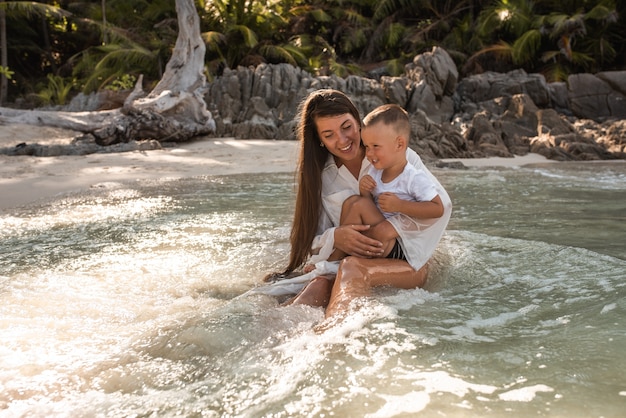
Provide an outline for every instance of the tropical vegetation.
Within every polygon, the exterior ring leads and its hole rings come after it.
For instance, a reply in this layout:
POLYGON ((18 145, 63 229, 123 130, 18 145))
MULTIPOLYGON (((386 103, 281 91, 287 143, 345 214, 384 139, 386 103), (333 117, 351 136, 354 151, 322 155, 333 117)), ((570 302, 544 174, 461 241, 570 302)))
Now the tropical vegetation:
MULTIPOLYGON (((626 2, 618 0, 232 0, 196 0, 206 51, 206 75, 210 81, 226 69, 268 63, 288 63, 319 75, 397 75, 417 55, 440 45, 449 52, 464 75, 487 70, 506 71, 516 68, 543 73, 549 81, 564 80, 571 73, 626 70, 626 2)), ((176 39, 177 26, 175 0, 115 0, 79 1, 57 0, 33 2, 0 0, 0 76, 2 83, 0 102, 33 104, 62 103, 74 93, 126 88, 141 74, 148 83, 155 83, 161 77, 176 39)))

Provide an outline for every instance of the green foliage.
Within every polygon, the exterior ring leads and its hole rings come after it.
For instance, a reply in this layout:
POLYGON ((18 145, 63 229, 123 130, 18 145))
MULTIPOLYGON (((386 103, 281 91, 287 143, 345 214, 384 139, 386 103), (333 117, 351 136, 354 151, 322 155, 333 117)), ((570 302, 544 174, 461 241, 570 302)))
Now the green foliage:
POLYGON ((107 90, 115 91, 132 90, 137 82, 137 77, 133 75, 129 74, 124 74, 114 80, 104 88, 107 90))
POLYGON ((8 79, 10 80, 15 73, 8 68, 9 67, 0 66, 0 75, 2 75, 8 79))
POLYGON ((406 64, 406 59, 403 57, 399 58, 393 59, 387 61, 386 68, 388 72, 391 76, 399 76, 404 73, 404 69, 406 64))
POLYGON ((536 29, 530 29, 517 38, 513 44, 511 50, 511 54, 512 62, 516 65, 524 64, 535 57, 541 46, 541 38, 542 36, 540 30, 536 29))
MULTIPOLYGON (((397 75, 404 73, 404 65, 416 55, 430 50, 434 46, 442 46, 448 51, 462 71, 506 71, 520 67, 529 72, 542 72, 550 80, 563 80, 571 73, 626 69, 626 2, 613 0, 247 0, 196 0, 206 48, 206 72, 210 80, 225 69, 265 63, 289 63, 316 74, 363 74, 362 68, 386 66, 388 74, 397 75)), ((9 85, 9 96, 17 97, 35 91, 52 104, 63 100, 64 92, 127 88, 141 73, 148 84, 160 78, 175 42, 178 29, 174 0, 105 0, 105 14, 101 2, 0 2, 0 8, 6 11, 8 65, 14 82, 9 85), (54 82, 47 78, 44 85, 34 86, 48 74, 55 74, 54 82)), ((8 69, 0 70, 6 77, 8 69)))
MULTIPOLYGON (((614 0, 579 1, 573 0, 534 2, 527 0, 499 0, 493 2, 480 13, 476 26, 481 42, 484 46, 473 55, 472 59, 479 60, 478 56, 488 57, 496 52, 503 53, 503 44, 510 45, 508 56, 512 65, 523 68, 530 72, 542 71, 549 80, 561 80, 568 74, 579 72, 594 72, 615 62, 619 57, 618 47, 620 39, 624 40, 619 27, 620 18, 624 23, 624 16, 620 17, 614 0)), ((626 64, 622 56, 620 65, 626 64)), ((624 47, 620 46, 622 52, 624 47)))
POLYGON ((69 60, 74 63, 73 75, 81 80, 81 90, 86 93, 104 88, 114 81, 127 74, 148 74, 154 76, 154 66, 157 58, 153 52, 137 44, 107 44, 86 50, 69 60))
POLYGON ((48 4, 39 2, 17 1, 6 1, 0 3, 0 9, 4 9, 7 15, 16 18, 24 18, 41 17, 45 18, 49 17, 60 18, 66 18, 72 15, 71 13, 63 9, 55 4, 48 4))
POLYGON ((62 77, 48 73, 47 77, 48 83, 44 86, 36 93, 36 97, 45 105, 55 104, 58 105, 65 105, 68 101, 69 96, 74 84, 73 80, 67 80, 62 77))
POLYGON ((304 61, 302 54, 289 39, 287 32, 292 1, 287 2, 279 1, 237 0, 233 1, 221 0, 217 0, 210 2, 202 2, 200 12, 201 26, 209 29, 204 31, 202 35, 207 47, 207 65, 211 77, 224 68, 235 68, 240 65, 255 65, 261 62, 279 63, 284 62, 296 65, 304 61))

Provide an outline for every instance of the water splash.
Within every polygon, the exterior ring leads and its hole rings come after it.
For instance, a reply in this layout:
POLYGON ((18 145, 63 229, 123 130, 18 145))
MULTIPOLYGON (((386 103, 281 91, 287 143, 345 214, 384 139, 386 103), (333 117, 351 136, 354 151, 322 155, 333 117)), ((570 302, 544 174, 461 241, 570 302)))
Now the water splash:
MULTIPOLYGON (((286 262, 293 186, 292 175, 243 176, 111 185, 0 216, 0 340, 0 416, 290 416, 390 416, 406 414, 461 416, 545 415, 552 416, 618 416, 624 403, 622 348, 626 342, 622 319, 626 308, 625 261, 612 253, 623 253, 623 245, 602 253, 578 217, 572 215, 567 223, 576 224, 576 245, 567 244, 572 238, 543 240, 562 201, 538 198, 573 173, 555 171, 555 183, 536 181, 531 172, 495 172, 486 177, 474 172, 438 172, 453 193, 460 210, 435 257, 427 289, 405 290, 380 289, 341 325, 318 335, 312 328, 324 318, 320 309, 294 306, 282 307, 271 297, 245 294, 269 271, 278 270, 286 262), (516 217, 527 211, 536 213, 540 201, 548 217, 533 228, 516 217), (529 192, 536 198, 523 210, 508 202, 529 192), (493 208, 512 210, 501 218, 493 208), (486 190, 500 184, 504 190, 486 190)), ((607 213, 604 200, 597 201, 596 219, 607 213)), ((602 186, 610 200, 614 201, 616 189, 602 186)), ((620 233, 623 223, 614 222, 611 233, 620 233)))

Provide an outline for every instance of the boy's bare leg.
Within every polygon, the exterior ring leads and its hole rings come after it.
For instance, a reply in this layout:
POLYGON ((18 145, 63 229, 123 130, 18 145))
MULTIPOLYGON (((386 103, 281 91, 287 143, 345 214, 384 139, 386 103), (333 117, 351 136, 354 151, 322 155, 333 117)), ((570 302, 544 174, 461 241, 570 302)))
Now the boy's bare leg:
MULTIPOLYGON (((354 224, 375 226, 384 221, 385 218, 371 198, 358 195, 354 195, 347 199, 342 206, 342 212, 340 221, 342 225, 347 225, 354 224)), ((384 251, 382 256, 385 257, 391 252, 395 243, 395 239, 383 241, 378 237, 374 236, 368 231, 363 233, 371 238, 380 240, 383 244, 384 251)), ((345 256, 337 259, 344 258, 345 256)))

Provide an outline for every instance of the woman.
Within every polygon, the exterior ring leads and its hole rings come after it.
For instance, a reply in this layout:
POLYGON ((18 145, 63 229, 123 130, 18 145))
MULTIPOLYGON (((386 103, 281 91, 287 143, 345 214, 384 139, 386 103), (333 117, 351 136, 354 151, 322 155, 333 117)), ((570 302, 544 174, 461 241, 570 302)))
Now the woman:
POLYGON ((441 185, 424 166, 417 154, 409 149, 407 155, 408 162, 426 171, 433 179, 444 204, 444 215, 440 218, 421 223, 401 215, 392 222, 384 222, 376 226, 376 236, 383 236, 388 240, 398 238, 403 244, 408 261, 379 258, 382 254, 382 243, 361 233, 371 227, 369 225, 340 225, 339 221, 343 202, 352 195, 359 194, 358 179, 366 173, 370 164, 366 158, 360 135, 361 121, 358 110, 346 95, 337 90, 319 90, 311 93, 301 105, 297 135, 302 144, 298 167, 298 186, 293 226, 290 238, 292 248, 286 274, 298 269, 308 260, 310 264, 329 259, 335 248, 349 255, 340 262, 335 279, 327 275, 316 277, 290 302, 325 307, 327 319, 345 311, 354 298, 367 295, 372 287, 386 285, 407 289, 424 286, 427 276, 427 261, 432 255, 450 217, 451 207, 450 199, 441 185))

